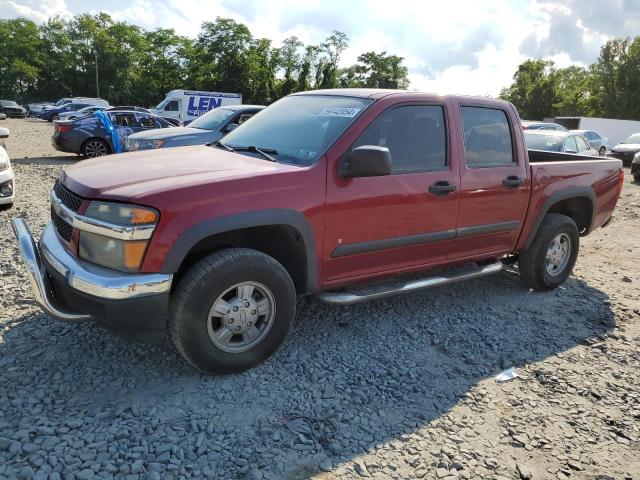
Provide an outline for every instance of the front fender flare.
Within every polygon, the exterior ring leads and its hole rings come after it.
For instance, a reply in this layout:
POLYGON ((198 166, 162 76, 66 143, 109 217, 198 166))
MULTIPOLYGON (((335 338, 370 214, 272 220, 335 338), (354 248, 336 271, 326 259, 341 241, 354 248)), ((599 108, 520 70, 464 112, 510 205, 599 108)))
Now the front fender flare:
POLYGON ((317 286, 317 268, 316 245, 314 234, 311 225, 305 216, 298 211, 286 209, 268 209, 235 214, 216 218, 197 223, 186 230, 176 239, 165 259, 161 271, 163 273, 176 273, 191 250, 198 242, 214 235, 246 228, 265 226, 282 225, 292 227, 299 233, 303 240, 306 255, 307 291, 314 291, 317 286))

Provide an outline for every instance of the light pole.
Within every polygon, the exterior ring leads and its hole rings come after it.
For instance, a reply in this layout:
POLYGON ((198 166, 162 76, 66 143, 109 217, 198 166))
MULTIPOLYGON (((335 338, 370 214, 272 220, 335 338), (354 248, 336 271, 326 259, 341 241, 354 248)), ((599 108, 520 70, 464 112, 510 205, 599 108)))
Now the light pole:
POLYGON ((95 68, 95 73, 96 93, 96 97, 98 98, 100 97, 99 90, 99 83, 98 68, 98 64, 97 49, 94 43, 94 48, 95 68))

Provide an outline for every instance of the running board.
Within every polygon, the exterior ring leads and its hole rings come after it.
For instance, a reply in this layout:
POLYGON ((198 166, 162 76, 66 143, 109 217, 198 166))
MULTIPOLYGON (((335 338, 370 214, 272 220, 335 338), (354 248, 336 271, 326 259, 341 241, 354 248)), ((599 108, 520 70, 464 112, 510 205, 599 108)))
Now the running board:
POLYGON ((493 274, 502 270, 504 264, 500 261, 491 264, 462 267, 434 276, 409 280, 398 279, 394 282, 371 284, 347 291, 324 291, 317 294, 316 298, 325 304, 340 305, 349 305, 371 300, 378 299, 428 288, 493 274))

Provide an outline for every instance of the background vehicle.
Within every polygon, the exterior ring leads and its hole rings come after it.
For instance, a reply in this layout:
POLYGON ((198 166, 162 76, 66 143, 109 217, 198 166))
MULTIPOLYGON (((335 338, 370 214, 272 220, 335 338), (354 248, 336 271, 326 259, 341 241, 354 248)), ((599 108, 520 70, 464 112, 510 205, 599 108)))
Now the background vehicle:
POLYGON ((32 103, 27 105, 27 115, 31 117, 34 117, 38 115, 45 107, 49 107, 53 105, 51 102, 42 102, 40 103, 32 103))
POLYGON ((0 112, 5 114, 7 117, 14 118, 24 118, 26 115, 26 109, 19 105, 15 101, 5 100, 0 100, 0 112))
POLYGON ((107 108, 109 107, 108 102, 102 99, 84 98, 74 98, 69 101, 59 106, 44 109, 40 114, 39 117, 50 122, 54 120, 56 116, 61 113, 79 110, 88 106, 99 106, 107 108))
POLYGON ((154 148, 164 148, 189 145, 194 145, 211 143, 219 140, 227 133, 243 123, 265 107, 264 106, 250 105, 231 105, 210 111, 194 120, 188 127, 181 127, 140 132, 129 136, 126 145, 126 150, 130 151, 154 148))
POLYGON ((640 182, 640 152, 636 153, 632 162, 631 169, 631 173, 633 176, 635 182, 640 182))
POLYGON ((591 130, 570 130, 571 133, 575 133, 583 136, 588 142, 591 147, 597 151, 599 156, 605 156, 606 153, 609 147, 608 144, 608 138, 601 136, 598 132, 591 130))
POLYGON ((8 208, 13 204, 15 197, 15 176, 10 161, 9 157, 4 144, 3 139, 8 138, 9 134, 9 130, 5 128, 0 128, 0 209, 8 208))
POLYGON ((165 118, 172 118, 187 123, 210 110, 224 106, 242 104, 242 97, 240 94, 230 93, 182 90, 172 90, 167 95, 163 101, 158 104, 155 108, 150 109, 152 113, 165 118))
POLYGON ((626 138, 618 144, 611 148, 610 156, 621 160, 625 166, 630 166, 635 156, 640 150, 640 133, 634 133, 626 138))
POLYGON ((565 131, 569 131, 565 127, 559 124, 555 123, 547 122, 529 121, 523 120, 522 125, 523 129, 528 130, 548 130, 565 131))
MULTIPOLYGON (((114 149, 111 135, 97 117, 91 116, 74 120, 56 122, 52 142, 54 148, 61 151, 79 154, 86 158, 91 158, 112 153, 114 149)), ((109 110, 108 114, 119 135, 121 144, 125 146, 127 136, 134 133, 150 129, 171 127, 170 123, 163 119, 153 115, 140 112, 109 110)))
POLYGON ((561 124, 569 129, 593 130, 599 132, 600 135, 609 139, 611 145, 618 143, 632 134, 636 132, 640 132, 640 121, 636 120, 626 120, 602 118, 584 117, 556 117, 548 120, 561 124))
POLYGON ((525 137, 528 149, 577 154, 589 156, 599 156, 598 151, 590 146, 589 142, 581 135, 568 132, 549 130, 525 130, 525 137))
POLYGON ((499 272, 505 255, 517 259, 520 276, 527 287, 545 291, 559 286, 568 278, 577 258, 580 237, 609 222, 623 186, 621 161, 539 151, 527 152, 518 115, 511 103, 490 99, 385 90, 339 89, 294 94, 279 100, 211 146, 194 146, 138 152, 74 165, 63 171, 52 192, 52 223, 45 228, 39 244, 43 254, 40 258, 23 219, 12 220, 38 302, 53 317, 74 321, 96 318, 116 332, 138 338, 165 339, 167 324, 176 349, 195 367, 210 374, 243 370, 268 358, 285 338, 296 312, 296 296, 313 294, 326 303, 344 305, 499 272))
POLYGON ((91 115, 97 111, 106 110, 106 108, 102 106, 87 106, 76 110, 72 109, 54 116, 54 120, 59 121, 74 120, 86 116, 91 115))

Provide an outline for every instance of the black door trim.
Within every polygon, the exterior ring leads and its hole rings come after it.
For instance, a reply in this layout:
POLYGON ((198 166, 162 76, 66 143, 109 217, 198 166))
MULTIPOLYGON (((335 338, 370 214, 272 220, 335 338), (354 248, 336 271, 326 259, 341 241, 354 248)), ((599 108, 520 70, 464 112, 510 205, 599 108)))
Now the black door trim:
POLYGON ((400 247, 424 244, 454 239, 456 233, 454 229, 444 231, 389 238, 377 240, 361 242, 337 246, 332 253, 333 258, 371 252, 400 247))
POLYGON ((517 219, 512 221, 501 222, 497 223, 458 228, 457 231, 457 237, 462 238, 470 236, 513 230, 517 228, 521 223, 517 219))
POLYGON ((461 228, 457 230, 450 230, 405 236, 340 245, 335 248, 331 255, 334 258, 372 252, 394 248, 425 244, 483 234, 514 230, 521 224, 519 220, 509 221, 461 228))

